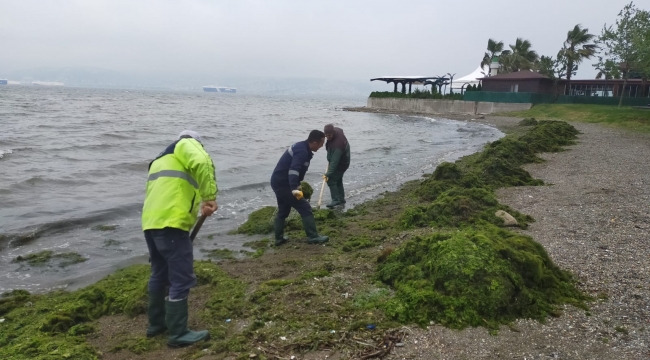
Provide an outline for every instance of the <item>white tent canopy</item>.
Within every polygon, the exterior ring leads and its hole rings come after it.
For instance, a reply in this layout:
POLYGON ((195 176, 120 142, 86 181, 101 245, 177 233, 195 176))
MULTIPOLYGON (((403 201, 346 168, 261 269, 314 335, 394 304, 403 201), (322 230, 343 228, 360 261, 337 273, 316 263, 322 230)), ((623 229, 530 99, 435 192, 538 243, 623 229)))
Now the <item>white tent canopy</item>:
POLYGON ((460 90, 464 84, 473 85, 478 85, 480 81, 476 79, 482 78, 488 76, 489 72, 489 66, 487 65, 483 67, 484 68, 479 67, 474 71, 472 73, 457 79, 455 77, 453 80, 452 88, 460 90))

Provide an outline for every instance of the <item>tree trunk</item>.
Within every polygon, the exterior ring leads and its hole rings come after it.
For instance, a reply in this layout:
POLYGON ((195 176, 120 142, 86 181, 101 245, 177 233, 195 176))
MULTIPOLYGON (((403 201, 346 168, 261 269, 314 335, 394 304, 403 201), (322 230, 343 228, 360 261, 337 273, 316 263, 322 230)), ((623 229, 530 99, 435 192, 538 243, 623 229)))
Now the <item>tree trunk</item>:
POLYGON ((569 60, 567 62, 567 75, 566 73, 567 79, 565 91, 565 95, 571 95, 571 79, 572 71, 573 61, 569 60))
POLYGON ((553 103, 554 103, 558 100, 559 96, 559 79, 555 79, 554 82, 554 94, 553 103))
POLYGON ((622 106, 623 98, 625 90, 626 83, 627 81, 627 77, 625 77, 624 80, 621 93, 620 96, 618 107, 620 107, 622 106))

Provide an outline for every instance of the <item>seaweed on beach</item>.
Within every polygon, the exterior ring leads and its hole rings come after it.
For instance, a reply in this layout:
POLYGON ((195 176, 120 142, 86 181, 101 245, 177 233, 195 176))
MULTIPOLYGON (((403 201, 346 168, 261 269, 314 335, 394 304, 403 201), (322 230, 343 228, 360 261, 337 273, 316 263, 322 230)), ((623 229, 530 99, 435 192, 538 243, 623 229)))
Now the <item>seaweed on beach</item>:
POLYGON ((396 289, 396 296, 387 302, 385 308, 388 313, 403 322, 414 322, 423 325, 433 321, 452 328, 463 328, 467 326, 485 326, 495 329, 501 324, 506 324, 518 318, 531 318, 543 321, 547 316, 557 313, 559 305, 566 303, 585 308, 584 302, 587 298, 577 289, 570 274, 554 265, 541 245, 530 238, 492 225, 484 225, 479 228, 469 228, 461 231, 437 233, 423 237, 416 237, 395 250, 379 265, 377 274, 380 280, 396 289))
POLYGON ((520 126, 533 126, 538 124, 538 121, 534 118, 524 118, 517 124, 520 126))
POLYGON ((63 267, 82 262, 84 262, 88 259, 75 252, 55 253, 50 250, 44 250, 39 252, 16 257, 13 261, 18 263, 25 262, 32 266, 38 266, 43 265, 53 260, 58 261, 58 266, 63 267))
MULTIPOLYGON (((0 299, 0 310, 3 314, 4 321, 0 327, 0 359, 43 359, 47 358, 94 359, 102 356, 85 339, 86 334, 96 331, 90 322, 104 315, 124 314, 130 317, 147 312, 147 285, 150 272, 150 265, 133 265, 106 277, 95 284, 73 292, 59 291, 41 295, 30 295, 25 291, 19 290, 3 295, 0 299)), ((224 319, 241 313, 245 285, 231 278, 215 264, 208 262, 196 261, 194 267, 199 285, 210 285, 211 289, 205 307, 204 318, 222 322, 224 319)))
POLYGON ((210 250, 204 249, 199 250, 207 254, 205 255, 212 259, 219 260, 235 259, 235 256, 232 250, 226 249, 214 249, 210 250))
POLYGON ((557 311, 555 306, 566 303, 582 307, 586 298, 576 289, 570 274, 561 270, 552 263, 542 246, 528 237, 499 228, 504 221, 495 215, 496 210, 504 210, 514 217, 523 229, 534 219, 498 203, 494 189, 507 186, 542 185, 542 181, 534 178, 520 166, 541 160, 536 153, 547 151, 562 151, 562 146, 574 144, 578 131, 566 122, 540 121, 522 136, 510 135, 487 145, 482 152, 468 156, 453 164, 442 163, 432 175, 424 180, 414 192, 422 202, 406 208, 401 214, 399 223, 402 228, 423 227, 445 228, 455 230, 412 239, 382 258, 377 277, 396 290, 396 297, 387 304, 386 311, 401 321, 423 324, 434 321, 450 327, 483 326, 494 328, 518 318, 531 318, 542 320, 557 311))
MULTIPOLYGON (((245 234, 250 235, 259 234, 264 235, 273 232, 273 222, 277 208, 274 206, 266 206, 262 208, 252 212, 244 223, 236 229, 233 233, 238 234, 245 234)), ((309 200, 313 194, 313 189, 309 183, 303 181, 301 184, 304 198, 309 200)), ((292 224, 293 219, 289 219, 287 223, 292 224)), ((301 223, 298 228, 302 229, 301 223)), ((316 213, 315 215, 318 221, 318 216, 316 213)), ((287 226, 291 229, 291 224, 287 226)))
POLYGON ((400 217, 401 228, 422 227, 452 227, 473 225, 481 221, 500 226, 504 221, 494 215, 497 210, 504 210, 515 218, 523 229, 534 219, 498 203, 494 190, 499 187, 542 185, 543 181, 532 177, 527 171, 522 168, 524 164, 543 161, 536 153, 547 151, 561 151, 563 146, 574 144, 578 131, 568 123, 556 121, 541 121, 520 137, 510 135, 488 144, 482 152, 464 158, 455 163, 441 163, 432 175, 426 178, 414 192, 425 203, 406 208, 400 217))
POLYGON ((273 231, 273 218, 277 208, 273 206, 266 206, 262 208, 252 212, 249 216, 246 222, 239 226, 234 233, 251 235, 256 234, 267 234, 273 231))
POLYGON ((520 140, 528 144, 533 152, 556 152, 563 151, 563 146, 574 145, 579 131, 571 125, 563 121, 557 121, 545 120, 540 122, 525 134, 521 136, 520 140))
POLYGON ((400 223, 402 228, 406 229, 414 227, 428 227, 441 228, 470 226, 483 222, 495 225, 503 225, 503 220, 495 215, 496 211, 503 210, 513 216, 518 222, 518 227, 525 228, 533 219, 529 216, 525 215, 498 203, 494 191, 485 187, 465 188, 456 186, 442 193, 432 202, 407 208, 400 217, 400 223))

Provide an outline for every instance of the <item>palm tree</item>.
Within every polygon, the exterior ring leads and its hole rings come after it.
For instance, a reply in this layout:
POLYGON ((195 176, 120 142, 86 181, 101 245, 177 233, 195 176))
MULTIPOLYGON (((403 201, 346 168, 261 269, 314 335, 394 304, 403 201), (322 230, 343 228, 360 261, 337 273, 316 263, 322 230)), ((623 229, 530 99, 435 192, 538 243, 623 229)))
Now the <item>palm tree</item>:
POLYGON ((489 39, 487 47, 488 52, 486 52, 480 66, 482 69, 486 65, 490 65, 492 61, 495 57, 500 55, 503 50, 504 46, 502 41, 497 42, 493 39, 489 39))
POLYGON ((499 72, 502 73, 509 73, 517 71, 517 68, 514 56, 512 54, 509 50, 504 50, 499 57, 499 61, 500 67, 499 72))
POLYGON ((521 38, 517 38, 515 44, 516 45, 509 45, 511 49, 511 52, 509 52, 511 67, 511 71, 514 72, 522 70, 530 70, 535 62, 539 57, 537 53, 533 50, 531 50, 532 45, 529 41, 521 38))
POLYGON ((579 64, 585 59, 589 59, 595 54, 597 47, 595 43, 590 43, 595 37, 595 35, 588 33, 588 28, 582 28, 580 24, 576 24, 574 28, 567 33, 567 38, 564 44, 567 64, 567 83, 566 88, 570 95, 571 88, 571 76, 577 69, 579 64))

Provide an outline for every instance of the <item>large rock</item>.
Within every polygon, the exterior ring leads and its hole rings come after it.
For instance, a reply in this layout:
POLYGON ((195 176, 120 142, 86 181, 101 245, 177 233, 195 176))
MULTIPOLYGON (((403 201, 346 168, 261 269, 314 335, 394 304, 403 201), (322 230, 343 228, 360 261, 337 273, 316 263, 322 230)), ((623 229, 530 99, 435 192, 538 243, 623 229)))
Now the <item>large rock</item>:
POLYGON ((496 211, 495 215, 500 218, 503 219, 504 223, 503 226, 517 226, 518 224, 517 220, 511 215, 508 213, 502 210, 497 210, 499 211, 496 211))

